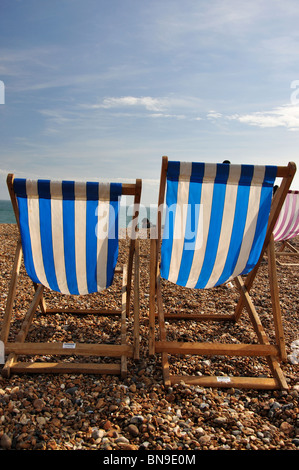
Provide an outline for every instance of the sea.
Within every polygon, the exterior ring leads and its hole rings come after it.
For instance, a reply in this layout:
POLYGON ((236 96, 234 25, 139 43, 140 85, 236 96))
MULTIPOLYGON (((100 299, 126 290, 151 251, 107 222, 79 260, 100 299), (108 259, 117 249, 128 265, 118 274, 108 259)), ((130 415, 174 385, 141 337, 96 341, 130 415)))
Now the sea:
MULTIPOLYGON (((12 205, 10 200, 0 200, 0 224, 15 224, 16 221, 12 205)), ((147 207, 140 204, 139 219, 139 228, 143 227, 142 223, 143 219, 148 219, 152 225, 156 225, 156 217, 157 211, 155 207, 147 207)), ((128 228, 132 220, 133 206, 126 206, 120 205, 119 222, 119 228, 128 228)))

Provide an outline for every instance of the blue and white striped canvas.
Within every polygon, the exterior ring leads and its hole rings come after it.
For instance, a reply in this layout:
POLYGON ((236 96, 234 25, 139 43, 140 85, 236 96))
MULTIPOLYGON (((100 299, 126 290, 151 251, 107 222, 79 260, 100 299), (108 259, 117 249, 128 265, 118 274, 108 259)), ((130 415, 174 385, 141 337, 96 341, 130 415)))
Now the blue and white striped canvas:
POLYGON ((161 277, 181 286, 193 288, 208 288, 225 283, 239 275, 249 273, 258 261, 265 238, 271 203, 273 186, 278 167, 268 166, 214 164, 183 162, 168 162, 166 202, 166 214, 161 251, 161 277))
POLYGON ((78 182, 68 181, 32 180, 16 178, 14 182, 14 188, 17 198, 19 210, 20 230, 26 271, 33 282, 40 283, 54 291, 68 294, 81 295, 100 291, 110 286, 112 282, 118 255, 118 224, 119 200, 122 190, 122 185, 117 183, 78 182))

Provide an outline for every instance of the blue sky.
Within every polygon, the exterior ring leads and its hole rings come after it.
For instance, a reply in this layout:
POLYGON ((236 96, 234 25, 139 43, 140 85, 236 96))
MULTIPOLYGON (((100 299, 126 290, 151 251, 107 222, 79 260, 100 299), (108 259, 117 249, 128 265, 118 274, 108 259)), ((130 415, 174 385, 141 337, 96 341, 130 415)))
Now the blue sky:
MULTIPOLYGON (((130 181, 139 178, 143 179, 143 204, 156 203, 162 154, 174 160, 218 162, 228 158, 232 163, 286 164, 291 160, 299 164, 299 17, 298 0, 208 0, 0 0, 0 80, 5 86, 5 103, 0 105, 0 199, 8 198, 5 180, 7 172, 13 172, 18 176, 93 180, 102 179, 130 181)), ((299 190, 298 174, 292 187, 299 190)))

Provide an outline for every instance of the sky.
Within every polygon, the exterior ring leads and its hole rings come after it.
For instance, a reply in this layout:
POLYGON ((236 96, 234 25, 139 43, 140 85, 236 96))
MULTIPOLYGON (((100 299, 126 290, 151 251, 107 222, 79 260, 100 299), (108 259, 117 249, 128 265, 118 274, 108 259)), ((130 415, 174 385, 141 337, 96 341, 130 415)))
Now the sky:
MULTIPOLYGON (((299 166, 299 19, 298 0, 158 0, 0 0, 0 199, 7 199, 6 176, 10 171, 19 177, 55 179, 100 180, 131 182, 138 178, 143 180, 142 204, 156 204, 162 156, 167 155, 170 160, 216 162, 228 159, 233 163, 284 165, 293 160, 299 166)), ((299 190, 299 169, 291 186, 299 190)))

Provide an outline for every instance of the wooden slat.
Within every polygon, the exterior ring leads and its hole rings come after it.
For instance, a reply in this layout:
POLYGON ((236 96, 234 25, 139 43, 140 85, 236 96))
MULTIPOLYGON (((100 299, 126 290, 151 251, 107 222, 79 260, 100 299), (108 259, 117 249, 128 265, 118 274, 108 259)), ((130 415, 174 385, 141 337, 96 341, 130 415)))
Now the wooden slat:
POLYGON ((133 357, 133 347, 127 344, 123 345, 98 344, 80 343, 32 343, 28 342, 24 343, 14 342, 10 342, 5 345, 5 353, 9 354, 14 353, 18 355, 70 355, 118 357, 125 355, 128 357, 133 357))
POLYGON ((51 309, 47 309, 45 313, 46 314, 54 314, 58 313, 63 314, 63 313, 68 314, 78 315, 82 314, 82 315, 86 314, 97 315, 121 315, 122 311, 119 309, 94 309, 96 310, 90 309, 82 309, 62 308, 55 308, 51 309))
POLYGON ((156 352, 166 352, 170 354, 174 354, 216 355, 239 356, 248 356, 252 357, 257 356, 277 356, 279 351, 277 347, 273 345, 251 344, 236 344, 214 343, 183 342, 175 341, 156 341, 156 352))
POLYGON ((138 238, 135 245, 134 272, 134 288, 133 311, 134 318, 133 333, 134 355, 134 359, 139 359, 140 353, 140 273, 139 242, 138 238))
MULTIPOLYGON (((126 264, 124 267, 122 285, 122 304, 121 325, 121 344, 124 345, 126 344, 126 336, 127 332, 126 325, 126 315, 127 293, 127 269, 126 264)), ((125 378, 127 374, 127 356, 122 354, 121 359, 121 378, 125 378)))
POLYGON ((273 390, 280 388, 279 384, 275 379, 271 378, 257 377, 228 377, 222 376, 218 377, 214 376, 194 376, 174 375, 170 376, 171 385, 182 382, 182 381, 190 385, 199 385, 204 387, 223 388, 235 388, 250 389, 273 390))
POLYGON ((275 256, 277 257, 278 255, 278 257, 282 256, 282 257, 286 256, 291 257, 298 257, 299 255, 299 253, 297 252, 288 252, 284 251, 282 252, 275 252, 275 256))
MULTIPOLYGON (((164 316, 165 320, 188 320, 193 321, 191 320, 210 321, 234 321, 235 317, 234 318, 234 314, 178 314, 174 313, 172 314, 164 313, 164 316)), ((159 315, 155 315, 156 317, 159 315)))
POLYGON ((155 301, 156 295, 156 246, 157 242, 155 239, 151 239, 150 242, 150 282, 149 305, 149 355, 155 355, 155 311, 156 305, 155 301))
POLYGON ((60 373, 64 374, 69 373, 79 373, 102 374, 120 374, 120 364, 111 364, 75 363, 60 362, 56 363, 47 363, 37 362, 33 363, 17 362, 10 369, 10 373, 29 373, 27 374, 36 373, 60 373))

